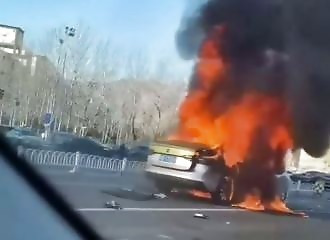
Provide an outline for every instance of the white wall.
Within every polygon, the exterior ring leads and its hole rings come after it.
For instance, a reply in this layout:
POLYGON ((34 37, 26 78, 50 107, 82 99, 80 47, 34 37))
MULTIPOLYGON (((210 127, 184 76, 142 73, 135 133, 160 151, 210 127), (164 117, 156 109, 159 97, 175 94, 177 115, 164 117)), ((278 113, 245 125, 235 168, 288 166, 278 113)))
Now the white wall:
POLYGON ((10 48, 2 47, 0 47, 0 51, 1 50, 7 53, 13 54, 14 53, 14 49, 10 48))
POLYGON ((15 45, 16 35, 16 30, 11 28, 8 28, 0 26, 0 44, 9 45, 14 46, 15 45))

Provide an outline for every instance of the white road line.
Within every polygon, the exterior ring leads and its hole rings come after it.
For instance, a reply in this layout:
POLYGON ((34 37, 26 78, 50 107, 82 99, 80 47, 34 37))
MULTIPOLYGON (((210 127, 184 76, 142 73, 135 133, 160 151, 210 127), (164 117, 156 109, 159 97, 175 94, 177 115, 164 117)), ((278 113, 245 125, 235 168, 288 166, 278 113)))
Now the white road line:
POLYGON ((160 234, 156 236, 159 238, 166 239, 175 239, 173 237, 166 235, 160 234))
POLYGON ((111 184, 104 182, 106 183, 99 183, 83 182, 63 181, 59 181, 55 182, 54 180, 53 184, 59 186, 68 186, 73 187, 71 186, 86 187, 96 186, 99 187, 117 187, 119 186, 115 184, 111 184))
POLYGON ((145 212, 200 212, 198 211, 207 212, 231 212, 246 211, 243 209, 234 208, 222 209, 200 208, 124 208, 120 210, 118 210, 110 208, 78 208, 80 209, 76 209, 76 211, 85 212, 100 212, 105 211, 103 212, 110 211, 125 211, 136 212, 140 211, 145 212))
POLYGON ((291 189, 293 190, 289 190, 289 192, 313 192, 313 190, 311 189, 302 189, 296 190, 298 189, 291 189))

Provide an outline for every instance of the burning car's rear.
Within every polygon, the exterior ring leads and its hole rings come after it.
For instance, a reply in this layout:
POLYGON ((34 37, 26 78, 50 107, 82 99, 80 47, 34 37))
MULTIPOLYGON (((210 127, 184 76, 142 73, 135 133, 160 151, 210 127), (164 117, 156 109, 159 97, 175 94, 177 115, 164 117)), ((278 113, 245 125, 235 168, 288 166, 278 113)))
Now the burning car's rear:
MULTIPOLYGON (((194 143, 174 140, 158 141, 151 144, 151 153, 148 158, 145 171, 147 176, 152 179, 159 190, 164 193, 169 193, 173 188, 195 190, 199 190, 210 193, 209 195, 215 203, 229 203, 234 201, 234 179, 236 168, 230 168, 226 166, 223 156, 219 154, 219 149, 211 149, 205 145, 194 143)), ((282 175, 278 175, 277 178, 278 195, 285 198, 289 189, 289 185, 282 175)))
POLYGON ((202 144, 179 141, 158 141, 153 143, 150 147, 152 151, 148 158, 146 169, 147 176, 152 179, 159 190, 163 192, 170 192, 172 188, 194 189, 208 191, 212 193, 216 191, 221 179, 225 177, 226 171, 226 167, 223 161, 217 161, 211 157, 217 155, 217 152, 202 144))

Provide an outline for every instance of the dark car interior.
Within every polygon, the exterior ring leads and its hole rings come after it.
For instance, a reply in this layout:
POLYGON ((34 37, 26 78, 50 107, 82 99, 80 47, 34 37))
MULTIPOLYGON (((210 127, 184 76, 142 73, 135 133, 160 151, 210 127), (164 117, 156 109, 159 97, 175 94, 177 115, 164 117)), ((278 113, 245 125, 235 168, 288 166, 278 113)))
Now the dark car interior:
POLYGON ((102 239, 82 218, 78 216, 66 201, 48 184, 47 180, 39 174, 23 159, 19 158, 3 138, 4 137, 0 136, 0 177, 1 207, 0 222, 5 223, 4 227, 1 231, 1 238, 14 240, 25 239, 55 239, 102 239))

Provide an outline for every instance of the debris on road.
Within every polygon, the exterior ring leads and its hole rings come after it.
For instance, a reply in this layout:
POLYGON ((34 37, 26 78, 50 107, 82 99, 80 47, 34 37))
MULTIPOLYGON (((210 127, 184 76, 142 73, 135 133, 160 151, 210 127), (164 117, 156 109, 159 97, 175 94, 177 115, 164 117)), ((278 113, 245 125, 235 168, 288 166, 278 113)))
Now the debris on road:
POLYGON ((107 202, 105 203, 105 207, 110 208, 121 210, 122 208, 120 204, 113 200, 111 202, 107 202))
POLYGON ((208 219, 208 216, 204 214, 200 213, 195 213, 194 216, 194 218, 197 218, 208 219))
POLYGON ((152 195, 157 199, 163 199, 167 198, 167 195, 166 195, 162 193, 156 193, 152 195))

